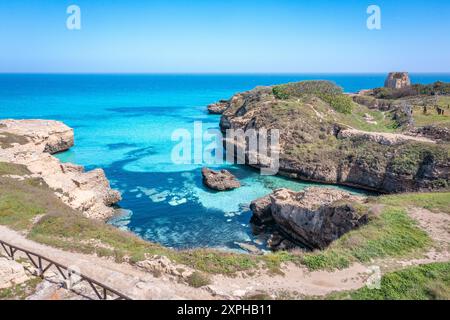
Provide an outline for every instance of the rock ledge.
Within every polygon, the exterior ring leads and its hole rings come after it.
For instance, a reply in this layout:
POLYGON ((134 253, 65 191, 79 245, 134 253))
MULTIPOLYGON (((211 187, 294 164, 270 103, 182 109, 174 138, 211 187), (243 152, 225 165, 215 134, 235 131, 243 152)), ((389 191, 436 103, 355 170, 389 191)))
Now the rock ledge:
POLYGON ((50 154, 67 150, 74 145, 74 130, 59 121, 41 120, 1 120, 0 125, 0 141, 4 141, 0 145, 0 162, 7 162, 24 165, 31 173, 30 177, 42 178, 49 187, 54 190, 56 195, 65 203, 74 209, 79 211, 89 218, 105 220, 114 215, 115 211, 111 206, 121 200, 121 196, 118 191, 112 190, 103 170, 97 169, 85 173, 84 167, 68 163, 62 163, 50 154))

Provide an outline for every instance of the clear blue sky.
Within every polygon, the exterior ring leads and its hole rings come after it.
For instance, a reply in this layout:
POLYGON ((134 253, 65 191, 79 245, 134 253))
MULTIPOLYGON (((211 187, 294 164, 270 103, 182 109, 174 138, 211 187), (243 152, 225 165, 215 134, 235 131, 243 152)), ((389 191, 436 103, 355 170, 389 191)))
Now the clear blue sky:
POLYGON ((450 72, 450 0, 345 0, 341 1, 329 0, 221 0, 185 0, 108 0, 0 0, 0 72, 121 72, 168 73, 277 72, 386 72, 392 70, 404 70, 412 72, 450 72), (66 7, 72 4, 80 5, 82 13, 82 28, 79 32, 66 30, 66 7), (366 9, 371 4, 378 4, 382 10, 382 31, 371 31, 366 28, 366 9))

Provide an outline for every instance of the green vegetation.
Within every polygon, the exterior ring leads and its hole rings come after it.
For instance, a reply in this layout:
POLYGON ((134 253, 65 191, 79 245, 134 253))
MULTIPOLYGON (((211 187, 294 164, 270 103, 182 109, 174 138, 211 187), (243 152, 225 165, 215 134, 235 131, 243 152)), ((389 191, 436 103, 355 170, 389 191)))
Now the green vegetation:
POLYGON ((412 86, 417 93, 417 94, 422 95, 428 95, 432 96, 439 95, 450 95, 450 83, 440 82, 442 81, 437 81, 437 82, 430 84, 426 85, 420 84, 416 84, 412 85, 412 86))
POLYGON ((351 114, 353 109, 354 104, 352 98, 346 95, 342 94, 322 94, 318 96, 326 102, 334 109, 338 112, 345 114, 351 114))
MULTIPOLYGON (((434 126, 438 126, 445 127, 450 129, 450 109, 446 109, 448 105, 444 105, 444 101, 441 105, 444 109, 444 115, 440 115, 436 112, 434 108, 428 109, 427 113, 423 113, 423 106, 418 106, 414 107, 413 111, 413 115, 414 121, 416 126, 420 127, 433 125, 434 126)), ((448 99, 441 98, 441 100, 445 101, 448 99)))
POLYGON ((27 143, 28 143, 28 139, 22 136, 19 136, 11 133, 5 132, 1 132, 0 135, 0 148, 4 149, 11 148, 12 148, 14 144, 18 144, 23 145, 27 143))
POLYGON ((370 289, 366 287, 351 292, 335 293, 326 298, 331 299, 374 300, 450 300, 450 262, 445 263, 437 263, 408 268, 398 271, 386 274, 382 277, 380 289, 370 289))
POLYGON ((4 194, 2 189, 2 193, 0 196, 0 224, 5 225, 17 230, 28 229, 32 224, 32 219, 36 216, 45 212, 41 207, 35 205, 35 203, 30 201, 22 201, 25 200, 13 192, 4 192, 4 194))
POLYGON ((328 248, 322 251, 304 254, 300 262, 312 270, 325 269, 341 269, 347 267, 353 262, 359 262, 366 263, 371 261, 372 259, 390 257, 403 257, 417 254, 426 248, 431 244, 431 240, 426 233, 417 226, 414 220, 408 217, 404 209, 397 207, 386 207, 379 216, 372 216, 369 224, 359 229, 348 233, 336 241, 328 248))
MULTIPOLYGON (((450 149, 448 145, 439 145, 428 143, 407 142, 397 146, 395 150, 395 157, 393 157, 391 164, 393 172, 400 174, 415 175, 418 171, 419 167, 423 162, 442 161, 446 161, 450 155, 450 149)), ((447 188, 445 184, 442 188, 447 188)))
POLYGON ((450 95, 450 83, 446 83, 438 81, 432 84, 422 85, 424 84, 413 84, 412 86, 399 89, 387 88, 377 88, 373 90, 373 94, 375 98, 382 99, 389 99, 393 100, 407 97, 423 95, 428 96, 446 95, 450 95))
POLYGON ((191 286, 195 288, 198 288, 209 285, 211 282, 210 278, 206 275, 200 272, 197 272, 197 271, 193 273, 187 278, 187 283, 191 286))
POLYGON ((10 163, 4 162, 0 162, 0 176, 5 175, 13 175, 22 176, 30 174, 30 171, 25 167, 27 166, 10 163))
POLYGON ((412 193, 393 195, 382 196, 376 199, 376 202, 392 206, 403 207, 407 207, 411 206, 423 208, 435 212, 442 212, 450 214, 450 192, 443 192, 441 193, 412 193))
POLYGON ((342 123, 354 128, 365 131, 374 132, 394 132, 398 131, 398 125, 397 121, 393 120, 392 114, 370 109, 362 105, 354 103, 352 108, 352 112, 348 114, 343 114, 339 113, 336 117, 337 122, 342 123), (373 119, 370 123, 367 120, 367 116, 373 119))
POLYGON ((290 98, 298 98, 307 95, 313 95, 318 97, 329 104, 334 109, 338 112, 346 114, 351 114, 354 104, 352 98, 342 93, 342 88, 331 82, 327 81, 302 81, 304 82, 291 83, 282 85, 274 86, 272 91, 276 98, 283 100, 286 100, 290 98))
POLYGON ((37 286, 42 282, 42 278, 36 277, 26 282, 25 283, 16 285, 10 288, 2 289, 0 289, 0 300, 23 300, 29 296, 35 291, 37 286))
POLYGON ((407 97, 414 96, 418 95, 417 91, 412 87, 407 87, 399 89, 397 89, 381 87, 382 88, 377 88, 373 90, 373 96, 378 99, 383 99, 392 100, 399 99, 407 97))
POLYGON ((303 81, 301 82, 297 82, 274 86, 272 90, 274 95, 279 99, 287 99, 291 97, 300 97, 306 94, 319 95, 325 94, 328 95, 335 95, 342 94, 342 88, 338 86, 332 82, 328 81, 303 81))

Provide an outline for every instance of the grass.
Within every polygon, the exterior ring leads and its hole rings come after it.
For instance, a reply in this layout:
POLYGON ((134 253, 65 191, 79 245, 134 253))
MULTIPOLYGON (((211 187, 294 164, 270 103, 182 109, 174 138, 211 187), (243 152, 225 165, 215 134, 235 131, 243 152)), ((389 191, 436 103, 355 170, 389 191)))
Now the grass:
POLYGON ((22 165, 4 162, 0 162, 0 176, 5 175, 13 175, 22 176, 30 174, 30 172, 27 168, 26 166, 22 165))
POLYGON ((301 258, 301 263, 307 266, 311 270, 330 269, 328 270, 341 269, 349 266, 354 262, 368 263, 374 259, 390 257, 403 257, 415 255, 421 252, 432 244, 432 242, 428 235, 416 225, 415 221, 408 216, 404 209, 397 207, 385 207, 379 216, 372 217, 369 224, 357 230, 351 231, 336 241, 329 247, 322 251, 304 254, 301 258))
POLYGON ((445 127, 450 129, 450 109, 447 108, 450 104, 450 97, 447 96, 439 98, 438 105, 444 109, 444 115, 439 115, 436 111, 433 106, 428 106, 428 110, 426 114, 423 113, 423 106, 415 106, 413 110, 413 114, 415 125, 420 127, 425 126, 432 125, 445 127))
POLYGON ((389 195, 380 197, 377 201, 384 204, 394 206, 407 207, 411 206, 423 208, 435 212, 442 212, 450 214, 450 192, 443 192, 441 193, 411 193, 395 195, 389 195))
POLYGON ((0 300, 23 300, 29 296, 35 291, 37 286, 42 282, 42 279, 38 277, 35 277, 22 284, 14 285, 13 287, 4 289, 0 289, 0 300))
POLYGON ((394 132, 398 131, 398 124, 394 121, 390 115, 386 115, 382 112, 377 110, 372 110, 362 105, 354 104, 353 110, 351 114, 337 114, 337 120, 341 123, 346 124, 353 128, 365 131, 374 132, 394 132), (366 114, 372 117, 375 123, 368 123, 365 119, 366 114))
POLYGON ((342 293, 334 293, 327 297, 327 299, 341 299, 364 300, 450 300, 450 262, 444 263, 436 263, 407 268, 402 270, 386 274, 382 277, 380 289, 370 289, 366 287, 354 291, 342 293))
POLYGON ((434 110, 430 110, 427 114, 423 114, 421 108, 414 108, 414 112, 413 115, 415 123, 415 125, 419 127, 431 125, 435 125, 450 128, 450 110, 446 110, 447 115, 438 115, 434 110))

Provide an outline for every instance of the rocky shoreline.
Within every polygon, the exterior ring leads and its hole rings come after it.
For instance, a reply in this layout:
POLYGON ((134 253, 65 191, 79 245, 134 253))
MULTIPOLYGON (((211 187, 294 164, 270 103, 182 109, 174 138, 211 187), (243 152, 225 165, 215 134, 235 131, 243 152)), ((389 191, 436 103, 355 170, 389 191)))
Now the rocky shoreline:
POLYGON ((86 172, 82 166, 69 163, 61 163, 53 154, 67 150, 74 145, 74 134, 73 130, 61 122, 48 120, 0 120, 0 162, 12 163, 25 166, 30 173, 26 176, 11 176, 12 178, 23 179, 27 177, 40 179, 52 189, 57 197, 70 207, 80 212, 86 217, 105 221, 116 213, 113 205, 122 200, 119 191, 112 190, 103 170, 97 169, 86 172))

